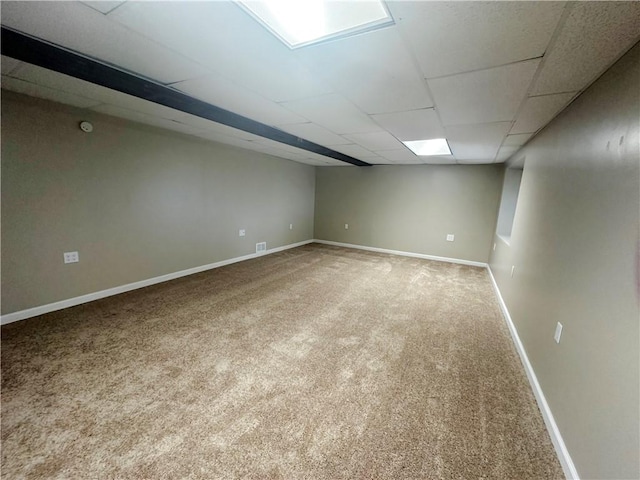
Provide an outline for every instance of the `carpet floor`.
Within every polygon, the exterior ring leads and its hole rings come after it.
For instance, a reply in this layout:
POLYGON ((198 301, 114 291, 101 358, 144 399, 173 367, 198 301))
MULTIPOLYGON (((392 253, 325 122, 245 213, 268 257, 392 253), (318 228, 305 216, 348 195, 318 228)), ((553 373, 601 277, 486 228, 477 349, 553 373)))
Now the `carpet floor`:
POLYGON ((231 478, 268 479, 558 479, 564 476, 484 269, 403 257, 311 244, 4 326, 2 330, 2 478, 224 479, 231 478))

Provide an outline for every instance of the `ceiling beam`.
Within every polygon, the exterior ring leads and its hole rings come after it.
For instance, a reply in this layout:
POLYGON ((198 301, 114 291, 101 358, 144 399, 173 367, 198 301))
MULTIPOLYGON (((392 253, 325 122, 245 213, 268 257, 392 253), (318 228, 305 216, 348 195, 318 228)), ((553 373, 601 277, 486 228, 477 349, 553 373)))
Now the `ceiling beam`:
POLYGON ((357 166, 372 166, 365 162, 259 122, 192 97, 168 87, 67 49, 2 26, 1 31, 1 53, 6 56, 50 70, 54 71, 174 109, 272 140, 357 166))

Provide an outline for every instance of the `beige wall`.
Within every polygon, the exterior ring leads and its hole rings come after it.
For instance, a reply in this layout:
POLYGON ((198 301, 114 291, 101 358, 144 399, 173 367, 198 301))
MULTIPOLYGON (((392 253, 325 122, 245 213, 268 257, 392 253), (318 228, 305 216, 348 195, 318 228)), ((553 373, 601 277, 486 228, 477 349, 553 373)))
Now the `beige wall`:
POLYGON ((640 322, 639 266, 640 152, 640 45, 633 50, 601 78, 524 148, 525 164, 510 246, 496 238, 497 246, 490 263, 498 284, 550 407, 581 478, 586 479, 640 478, 639 326, 640 322), (557 321, 564 325, 561 343, 557 344, 552 340, 557 321), (512 264, 515 268, 513 279, 509 274, 512 264))
POLYGON ((466 166, 460 165, 406 165, 402 166, 377 166, 364 168, 346 167, 317 168, 315 236, 318 239, 481 262, 487 262, 496 222, 503 170, 501 165, 466 166), (447 242, 445 236, 450 233, 455 235, 455 242, 447 242), (344 223, 349 224, 349 229, 345 230, 344 223))
POLYGON ((93 113, 2 91, 2 314, 9 313, 255 252, 255 242, 264 241, 271 248, 311 239, 313 230, 315 172, 313 167, 93 113), (80 263, 64 265, 61 258, 64 251, 79 251, 80 263), (94 132, 86 135, 77 128, 80 120, 90 120, 94 125, 94 132), (238 237, 239 228, 246 228, 246 237, 238 237))

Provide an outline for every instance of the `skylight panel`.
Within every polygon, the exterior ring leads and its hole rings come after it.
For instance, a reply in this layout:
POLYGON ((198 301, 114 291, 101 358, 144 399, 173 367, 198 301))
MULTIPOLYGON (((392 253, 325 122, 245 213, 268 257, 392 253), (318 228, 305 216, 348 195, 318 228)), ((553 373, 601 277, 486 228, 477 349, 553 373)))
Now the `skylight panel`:
POLYGON ((267 29, 292 49, 332 39, 348 36, 383 27, 394 23, 392 18, 382 0, 341 1, 329 0, 240 0, 236 2, 267 29))

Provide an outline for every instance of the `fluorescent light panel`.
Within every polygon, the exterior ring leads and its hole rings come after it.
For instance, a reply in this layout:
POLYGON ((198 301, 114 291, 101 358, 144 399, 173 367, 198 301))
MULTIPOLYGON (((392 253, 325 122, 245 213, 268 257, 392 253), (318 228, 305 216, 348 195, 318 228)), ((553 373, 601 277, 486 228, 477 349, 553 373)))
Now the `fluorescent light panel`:
POLYGON ((341 1, 329 0, 240 0, 236 2, 277 37, 291 48, 297 48, 330 39, 352 35, 393 24, 393 20, 382 0, 341 1))
POLYGON ((417 155, 422 156, 452 155, 447 140, 444 138, 438 138, 436 139, 409 141, 403 142, 409 149, 417 155))

